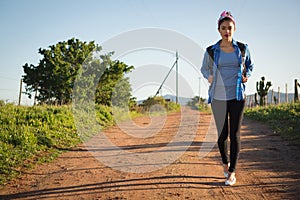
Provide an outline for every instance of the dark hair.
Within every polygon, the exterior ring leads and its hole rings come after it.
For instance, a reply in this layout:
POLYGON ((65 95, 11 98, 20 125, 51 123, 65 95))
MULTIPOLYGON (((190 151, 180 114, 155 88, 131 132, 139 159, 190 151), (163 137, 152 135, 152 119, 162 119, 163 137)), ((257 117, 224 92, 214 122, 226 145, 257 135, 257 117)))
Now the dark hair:
POLYGON ((218 22, 218 29, 220 29, 220 25, 225 21, 232 21, 235 25, 235 23, 231 18, 227 17, 226 17, 222 19, 218 22))

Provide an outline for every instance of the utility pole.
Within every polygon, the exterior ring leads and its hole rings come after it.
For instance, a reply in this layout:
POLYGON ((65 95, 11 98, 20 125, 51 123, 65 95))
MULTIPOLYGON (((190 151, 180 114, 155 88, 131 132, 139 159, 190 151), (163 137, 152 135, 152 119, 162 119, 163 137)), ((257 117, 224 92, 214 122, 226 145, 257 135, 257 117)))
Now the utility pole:
POLYGON ((168 73, 161 84, 159 88, 154 96, 155 98, 158 95, 162 88, 166 80, 171 72, 176 65, 176 103, 178 103, 178 53, 176 50, 176 59, 169 71, 168 73))
POLYGON ((298 87, 300 87, 300 84, 299 84, 297 79, 295 79, 294 82, 294 102, 298 102, 299 100, 298 87))
POLYGON ((22 104, 21 103, 22 87, 22 83, 23 81, 21 77, 20 83, 20 87, 19 96, 19 100, 18 105, 22 104))
POLYGON ((178 53, 176 50, 176 103, 178 103, 178 53))
POLYGON ((285 100, 287 104, 288 102, 288 86, 286 82, 285 87, 285 100))
POLYGON ((201 97, 200 96, 201 96, 200 92, 201 94, 201 77, 199 77, 199 104, 201 103, 201 97))
POLYGON ((280 91, 280 87, 278 87, 278 103, 279 105, 281 100, 280 95, 281 97, 280 91))

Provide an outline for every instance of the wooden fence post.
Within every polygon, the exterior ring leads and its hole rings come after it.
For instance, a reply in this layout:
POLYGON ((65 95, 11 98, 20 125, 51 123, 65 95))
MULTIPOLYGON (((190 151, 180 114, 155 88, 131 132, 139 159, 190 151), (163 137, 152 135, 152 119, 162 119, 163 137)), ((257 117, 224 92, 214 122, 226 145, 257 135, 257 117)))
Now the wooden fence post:
POLYGON ((280 87, 278 87, 278 104, 282 103, 281 102, 280 95, 280 87))
POLYGON ((288 103, 288 87, 286 82, 285 87, 285 102, 288 103))
POLYGON ((22 80, 21 78, 20 83, 20 87, 19 94, 19 98, 18 105, 22 104, 21 103, 22 89, 23 78, 22 80))
POLYGON ((298 102, 299 100, 298 87, 300 87, 300 84, 299 84, 297 79, 295 79, 294 82, 294 102, 298 102))
POLYGON ((271 94, 271 100, 270 104, 273 104, 274 98, 274 89, 272 89, 271 94))

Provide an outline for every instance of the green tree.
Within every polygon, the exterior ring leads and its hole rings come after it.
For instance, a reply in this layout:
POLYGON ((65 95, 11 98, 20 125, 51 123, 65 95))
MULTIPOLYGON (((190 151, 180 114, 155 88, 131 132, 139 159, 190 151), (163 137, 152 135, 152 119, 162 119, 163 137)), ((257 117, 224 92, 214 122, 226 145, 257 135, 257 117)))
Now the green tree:
POLYGON ((94 107, 95 93, 97 87, 99 83, 99 81, 101 77, 104 73, 109 65, 110 61, 110 57, 112 53, 111 53, 107 55, 101 55, 97 57, 89 56, 82 65, 82 66, 78 71, 76 79, 74 84, 72 96, 72 101, 76 103, 77 106, 82 104, 83 108, 87 106, 87 101, 93 107, 94 107))
POLYGON ((43 58, 42 58, 37 66, 30 64, 26 63, 23 67, 25 75, 23 76, 23 80, 26 85, 26 94, 31 98, 34 91, 36 95, 35 97, 40 103, 53 104, 66 104, 71 102, 71 96, 75 78, 79 69, 84 61, 88 58, 89 54, 94 51, 99 52, 101 49, 101 47, 95 44, 94 41, 87 43, 74 38, 67 41, 59 42, 55 45, 51 45, 48 49, 39 49, 39 54, 41 54, 43 58))
POLYGON ((128 78, 123 78, 118 82, 116 84, 112 92, 112 96, 111 101, 112 105, 115 106, 123 108, 126 107, 130 107, 131 96, 131 86, 129 82, 129 78, 127 77, 128 78))
POLYGON ((113 104, 115 106, 121 107, 128 106, 129 101, 131 96, 131 86, 129 82, 129 78, 125 78, 124 76, 125 74, 130 72, 134 67, 133 66, 129 66, 122 62, 118 61, 110 61, 109 63, 109 67, 106 68, 103 74, 100 78, 100 80, 96 90, 96 103, 105 105, 110 106, 113 104))
POLYGON ((111 106, 112 102, 112 95, 114 90, 117 89, 117 94, 123 98, 121 99, 128 98, 129 99, 131 95, 131 89, 128 78, 124 78, 124 74, 130 72, 133 68, 133 66, 129 66, 122 62, 118 61, 111 61, 112 52, 100 56, 101 47, 97 45, 94 41, 87 43, 74 38, 70 39, 70 40, 61 42, 51 46, 47 49, 39 49, 39 52, 43 57, 37 66, 26 64, 23 66, 25 74, 22 78, 26 84, 26 93, 31 99, 33 91, 35 94, 35 98, 39 103, 52 104, 67 104, 74 100, 83 102, 86 100, 94 99, 96 103, 111 106), (116 87, 118 83, 122 83, 116 87))

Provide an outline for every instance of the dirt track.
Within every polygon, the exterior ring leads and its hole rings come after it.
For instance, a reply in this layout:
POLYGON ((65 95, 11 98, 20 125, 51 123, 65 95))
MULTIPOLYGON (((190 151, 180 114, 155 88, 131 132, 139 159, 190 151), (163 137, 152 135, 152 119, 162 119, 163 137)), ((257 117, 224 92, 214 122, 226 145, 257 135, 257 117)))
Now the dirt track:
MULTIPOLYGON (((246 199, 300 199, 300 150, 293 146, 289 145, 276 135, 266 126, 260 123, 245 119, 242 128, 242 148, 238 164, 237 179, 237 184, 231 187, 225 186, 219 154, 216 145, 203 159, 199 154, 200 148, 208 129, 211 116, 206 114, 200 114, 200 121, 196 124, 197 128, 196 135, 190 143, 175 143, 170 151, 179 151, 184 149, 183 145, 188 144, 186 151, 171 164, 152 172, 136 173, 126 172, 117 170, 117 166, 111 168, 102 164, 93 154, 82 146, 62 154, 59 158, 53 162, 41 165, 23 175, 18 179, 13 181, 0 190, 0 199, 104 199, 108 200, 127 199, 132 200, 151 199, 155 200, 166 199, 246 199)), ((153 136, 145 138, 136 138, 124 133, 117 127, 112 127, 104 132, 111 140, 115 144, 124 150, 137 153, 158 151, 168 144, 179 129, 180 119, 180 113, 169 114, 162 130, 153 136)), ((137 118, 136 123, 145 126, 150 123, 148 117, 137 118)), ((134 169, 151 169, 156 163, 145 163, 142 167, 134 169)), ((199 116, 198 111, 188 111, 190 116, 199 116)), ((189 125, 181 129, 189 134, 189 125)), ((112 161, 114 156, 112 151, 111 156, 112 161)), ((120 167, 124 166, 120 160, 120 167)), ((105 150, 104 146, 101 151, 105 150)))

